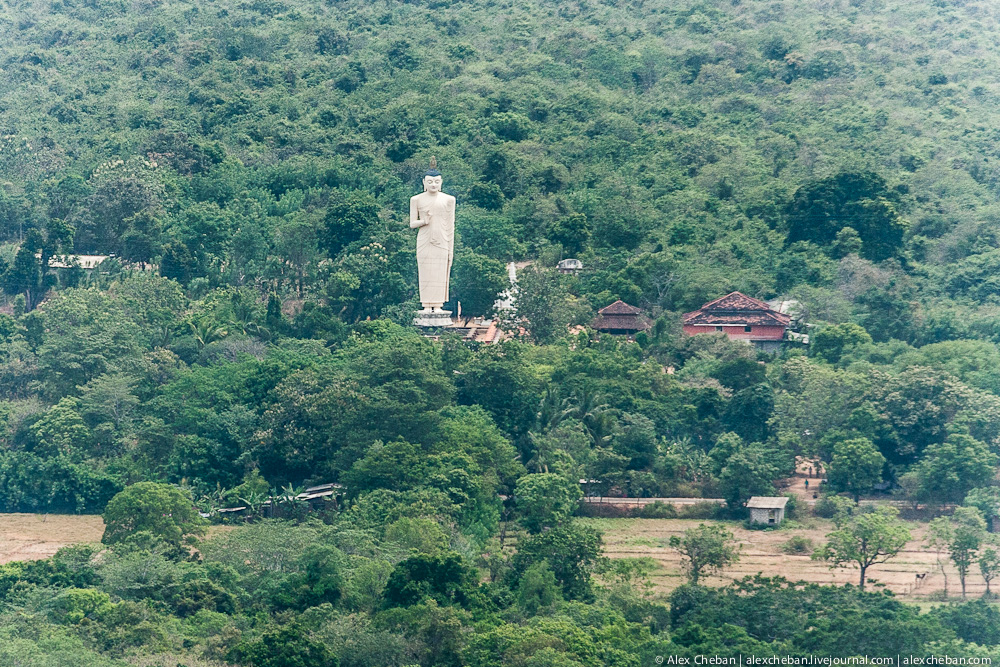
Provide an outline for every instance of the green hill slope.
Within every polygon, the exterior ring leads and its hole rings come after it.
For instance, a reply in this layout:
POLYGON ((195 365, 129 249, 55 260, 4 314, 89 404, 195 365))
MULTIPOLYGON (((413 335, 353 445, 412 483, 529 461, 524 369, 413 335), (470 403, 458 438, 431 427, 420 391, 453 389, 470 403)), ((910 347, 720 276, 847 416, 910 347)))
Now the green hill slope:
POLYGON ((164 274, 183 280, 326 289, 330 277, 319 267, 324 251, 362 285, 337 292, 343 300, 364 301, 367 276, 350 258, 373 240, 387 247, 394 280, 383 303, 354 309, 357 316, 375 315, 412 294, 412 266, 403 208, 431 154, 439 156, 448 190, 459 197, 461 254, 475 266, 476 254, 500 260, 581 255, 593 272, 576 289, 596 307, 615 297, 669 310, 685 310, 732 288, 768 298, 786 292, 808 301, 819 318, 877 320, 882 309, 847 284, 858 271, 871 273, 898 303, 923 302, 916 319, 887 328, 872 320, 868 328, 917 342, 970 334, 963 328, 994 315, 969 310, 996 298, 988 273, 997 262, 995 108, 997 100, 997 9, 987 2, 632 2, 361 2, 167 2, 5 3, 0 16, 0 237, 15 242, 31 227, 46 231, 39 243, 160 263, 164 274), (885 265, 839 266, 852 251, 885 265))

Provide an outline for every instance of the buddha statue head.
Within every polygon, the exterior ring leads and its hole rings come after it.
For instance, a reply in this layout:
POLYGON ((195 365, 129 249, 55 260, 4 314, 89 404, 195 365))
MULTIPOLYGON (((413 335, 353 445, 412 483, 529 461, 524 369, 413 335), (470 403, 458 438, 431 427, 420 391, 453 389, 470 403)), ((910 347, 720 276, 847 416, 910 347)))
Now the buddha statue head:
POLYGON ((432 156, 430 160, 429 169, 425 173, 423 179, 424 190, 432 194, 440 192, 442 188, 443 180, 441 173, 437 169, 436 157, 432 156))

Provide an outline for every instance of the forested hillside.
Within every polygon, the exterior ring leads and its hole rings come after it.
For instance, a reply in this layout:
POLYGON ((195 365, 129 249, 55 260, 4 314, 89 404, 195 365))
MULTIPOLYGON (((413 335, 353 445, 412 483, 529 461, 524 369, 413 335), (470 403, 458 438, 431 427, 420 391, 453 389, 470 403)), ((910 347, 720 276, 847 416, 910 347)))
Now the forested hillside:
POLYGON ((693 582, 663 600, 645 595, 646 561, 605 561, 599 534, 576 519, 581 478, 608 495, 725 498, 716 518, 739 520, 750 496, 774 494, 800 455, 826 462, 830 494, 895 496, 925 509, 967 503, 989 519, 1000 514, 996 469, 1000 447, 1000 171, 995 118, 1000 95, 1000 8, 988 1, 922 0, 647 2, 438 0, 399 2, 27 0, 0 6, 0 511, 105 513, 105 545, 72 547, 45 561, 0 565, 0 663, 31 656, 28 665, 313 667, 406 665, 647 666, 658 655, 992 655, 1000 643, 1000 614, 981 602, 922 614, 884 594, 755 579, 713 592, 693 582), (466 314, 488 315, 507 284, 506 262, 524 263, 507 343, 481 347, 448 335, 429 341, 411 323, 416 308, 415 234, 407 225, 408 205, 433 154, 458 205, 453 295, 466 314), (679 315, 731 291, 799 302, 810 342, 772 356, 721 335, 683 336, 679 315), (655 324, 634 343, 576 328, 617 298, 642 308, 655 324), (342 484, 341 501, 309 513, 298 495, 307 484, 342 484), (238 528, 208 538, 193 505, 217 522, 220 508, 242 506, 238 528), (51 257, 70 253, 114 256, 98 267, 45 270, 51 257), (554 265, 569 256, 584 262, 579 275, 558 274, 554 265))
MULTIPOLYGON (((926 342, 972 335, 989 337, 994 328, 989 272, 997 264, 995 136, 997 9, 986 2, 858 2, 799 4, 778 2, 506 3, 468 2, 396 3, 6 3, 0 28, 2 169, 0 233, 8 242, 149 261, 196 292, 229 284, 330 296, 352 321, 393 311, 413 295, 412 241, 402 217, 430 155, 436 154, 461 210, 456 290, 460 299, 500 270, 495 260, 580 256, 592 270, 577 290, 596 308, 617 297, 667 311, 686 310, 734 288, 761 298, 790 293, 805 299, 822 321, 861 317, 877 337, 926 342), (854 252, 880 267, 837 263, 854 252)), ((27 258, 16 266, 9 249, 8 293, 34 292, 27 258)), ((463 300, 478 310, 490 304, 471 295, 463 300)))

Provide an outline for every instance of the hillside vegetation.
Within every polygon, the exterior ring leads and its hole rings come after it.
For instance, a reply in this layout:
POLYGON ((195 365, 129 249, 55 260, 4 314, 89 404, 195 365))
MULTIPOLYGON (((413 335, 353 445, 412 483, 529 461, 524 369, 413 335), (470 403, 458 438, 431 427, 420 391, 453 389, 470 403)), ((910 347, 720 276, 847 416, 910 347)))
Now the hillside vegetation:
MULTIPOLYGON (((633 496, 725 497, 735 520, 749 496, 773 494, 800 455, 824 460, 831 492, 861 497, 880 487, 930 508, 966 503, 967 534, 1000 512, 995 472, 1000 451, 1000 282, 1000 183, 995 124, 1000 62, 996 3, 951 1, 504 2, 443 0, 396 2, 27 0, 0 3, 0 285, 6 301, 0 320, 0 511, 105 513, 105 546, 68 548, 49 560, 0 566, 0 655, 38 665, 240 665, 247 667, 648 665, 658 655, 987 655, 1000 646, 1000 614, 982 602, 921 614, 887 595, 758 579, 716 591, 684 585, 665 602, 643 595, 648 562, 604 560, 599 533, 574 521, 582 479, 597 480, 594 492, 633 496), (429 341, 410 325, 416 304, 414 238, 405 213, 433 154, 458 205, 453 292, 466 314, 490 315, 510 261, 524 262, 516 311, 502 316, 517 339, 481 348, 451 336, 429 341), (731 291, 800 301, 812 343, 770 357, 722 336, 682 336, 679 314, 731 291), (633 343, 570 331, 616 298, 644 308, 656 324, 633 343), (192 505, 217 519, 220 507, 245 506, 240 527, 207 540, 192 505), (342 501, 311 513, 297 496, 308 483, 342 483, 342 501), (94 272, 75 267, 43 272, 50 257, 67 253, 115 255, 94 272), (580 258, 587 269, 575 277, 553 271, 565 257, 580 258)), ((846 522, 843 506, 824 498, 821 507, 846 522)), ((874 518, 903 533, 887 511, 874 518)))
MULTIPOLYGON (((413 262, 403 213, 431 154, 438 155, 449 191, 460 197, 460 254, 456 292, 474 292, 501 260, 580 255, 592 270, 577 290, 596 308, 617 297, 655 309, 685 310, 735 288, 761 298, 790 293, 805 298, 821 321, 861 317, 875 336, 922 342, 992 333, 998 185, 993 111, 997 102, 997 8, 986 2, 580 2, 297 3, 262 0, 254 3, 6 3, 0 35, 3 194, 0 200, 0 237, 49 249, 108 254, 158 263, 163 274, 200 290, 229 284, 336 294, 352 319, 384 314, 413 295, 413 262), (875 294, 856 287, 839 260, 854 253, 879 263, 875 294), (913 312, 903 321, 882 321, 893 305, 913 312), (373 241, 385 246, 385 263, 373 257, 373 241)), ((23 266, 8 276, 10 294, 26 288, 23 266)), ((463 300, 481 311, 489 302, 471 295, 463 300)))

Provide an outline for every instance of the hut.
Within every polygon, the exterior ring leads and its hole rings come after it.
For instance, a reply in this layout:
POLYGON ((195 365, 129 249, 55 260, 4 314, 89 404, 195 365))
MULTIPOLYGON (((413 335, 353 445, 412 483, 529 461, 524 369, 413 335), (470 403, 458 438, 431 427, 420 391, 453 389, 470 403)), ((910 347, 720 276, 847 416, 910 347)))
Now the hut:
POLYGON ((645 331, 651 328, 651 322, 642 314, 642 310, 619 300, 597 311, 599 316, 592 321, 591 327, 599 332, 625 336, 634 339, 635 334, 641 331, 645 331))
POLYGON ((751 516, 750 520, 752 524, 772 525, 776 526, 780 524, 784 517, 785 507, 789 499, 785 496, 777 497, 759 497, 755 496, 750 498, 746 506, 750 511, 751 516))

